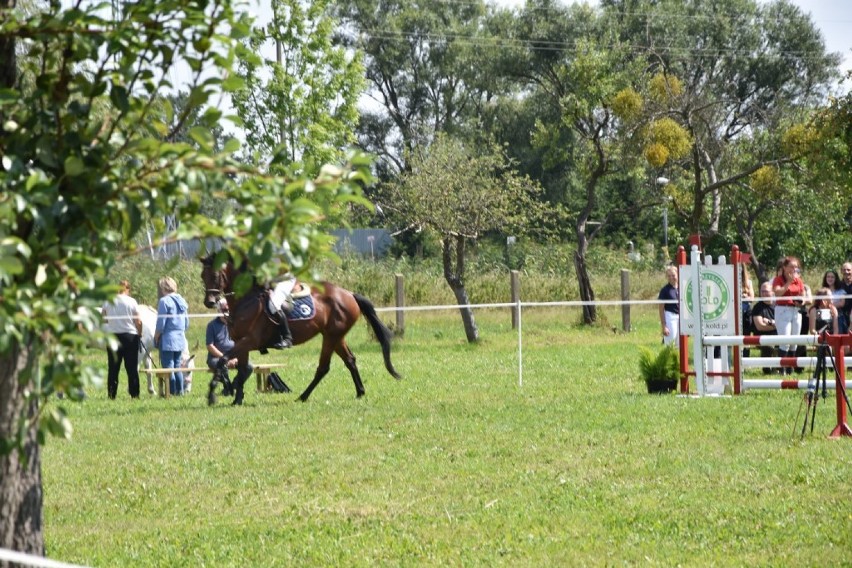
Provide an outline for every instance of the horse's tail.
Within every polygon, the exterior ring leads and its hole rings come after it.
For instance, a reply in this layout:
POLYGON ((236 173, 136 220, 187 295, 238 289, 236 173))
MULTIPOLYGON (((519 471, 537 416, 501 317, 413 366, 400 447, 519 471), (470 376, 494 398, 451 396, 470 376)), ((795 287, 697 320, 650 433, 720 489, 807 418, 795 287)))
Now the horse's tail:
POLYGON ((394 378, 398 379, 402 378, 394 368, 391 359, 391 346, 392 332, 383 323, 379 318, 372 303, 367 298, 356 293, 352 293, 362 313, 369 323, 382 348, 383 355, 386 369, 394 378))

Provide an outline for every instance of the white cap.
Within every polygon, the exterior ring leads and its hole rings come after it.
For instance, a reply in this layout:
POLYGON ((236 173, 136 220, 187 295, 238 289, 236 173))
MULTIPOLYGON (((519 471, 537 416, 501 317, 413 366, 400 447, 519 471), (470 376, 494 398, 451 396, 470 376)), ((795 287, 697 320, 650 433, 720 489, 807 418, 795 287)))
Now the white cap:
POLYGON ((221 298, 218 302, 218 307, 220 311, 223 315, 227 315, 229 314, 229 310, 227 301, 225 298, 221 298))

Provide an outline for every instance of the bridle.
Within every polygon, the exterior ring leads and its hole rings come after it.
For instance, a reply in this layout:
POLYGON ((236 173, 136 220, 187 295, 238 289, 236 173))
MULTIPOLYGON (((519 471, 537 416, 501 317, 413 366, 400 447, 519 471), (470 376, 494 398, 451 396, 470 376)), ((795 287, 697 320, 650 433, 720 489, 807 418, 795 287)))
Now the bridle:
MULTIPOLYGON (((216 288, 206 288, 205 292, 207 296, 214 295, 217 302, 220 298, 225 297, 232 296, 234 292, 227 292, 226 289, 228 285, 228 280, 224 270, 214 271, 216 288)), ((209 270, 214 270, 212 266, 208 266, 209 270)))

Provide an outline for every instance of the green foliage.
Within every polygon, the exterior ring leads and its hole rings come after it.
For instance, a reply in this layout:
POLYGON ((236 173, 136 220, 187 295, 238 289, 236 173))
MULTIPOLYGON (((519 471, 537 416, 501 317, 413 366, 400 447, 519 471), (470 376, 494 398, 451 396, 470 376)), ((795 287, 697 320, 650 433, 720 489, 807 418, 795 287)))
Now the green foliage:
POLYGON ((283 160, 282 164, 301 162, 309 175, 315 175, 322 164, 339 162, 345 159, 344 149, 354 143, 354 130, 359 118, 357 104, 365 83, 361 53, 332 43, 337 22, 330 15, 332 2, 328 0, 271 0, 272 20, 266 27, 253 26, 245 40, 237 74, 242 82, 232 95, 234 106, 242 119, 249 158, 266 164, 274 160, 283 160), (258 54, 264 49, 271 49, 274 43, 277 60, 262 59, 258 54))
POLYGON ((484 20, 487 5, 481 0, 466 2, 448 2, 441 0, 344 0, 335 3, 342 23, 340 35, 347 43, 364 52, 369 96, 381 106, 381 111, 371 108, 365 110, 358 131, 362 147, 378 156, 382 171, 389 176, 407 169, 406 154, 421 144, 429 144, 436 133, 474 136, 481 132, 481 121, 491 114, 488 108, 495 88, 509 89, 501 76, 487 71, 492 66, 493 50, 483 48, 493 41, 493 35, 484 20))
POLYGON ((658 104, 667 104, 673 99, 682 95, 684 91, 684 87, 682 82, 678 77, 664 73, 656 73, 650 80, 648 86, 648 92, 650 97, 658 104))
POLYGON ((653 381, 677 381, 680 377, 678 351, 672 345, 666 345, 656 353, 646 347, 640 347, 638 364, 640 377, 643 382, 647 383, 653 381))
POLYGON ((626 121, 630 121, 635 120, 640 117, 643 109, 643 102, 640 94, 631 88, 625 88, 617 93, 610 104, 616 116, 626 121))
POLYGON ((649 123, 645 131, 645 137, 648 144, 646 151, 646 157, 654 168, 662 168, 670 159, 677 160, 683 158, 692 150, 692 142, 689 132, 674 120, 670 118, 665 117, 649 123))
MULTIPOLYGON (((370 179, 368 159, 356 154, 348 156, 344 167, 322 168, 312 180, 296 167, 281 168, 276 176, 242 163, 233 157, 240 144, 228 140, 218 152, 209 131, 224 118, 219 110, 204 107, 213 95, 236 87, 230 69, 238 51, 237 41, 249 34, 249 20, 226 3, 189 5, 175 0, 143 0, 127 6, 120 21, 108 20, 99 6, 66 8, 53 2, 46 12, 30 17, 5 9, 2 33, 22 45, 19 81, 0 86, 0 230, 2 298, 0 305, 0 353, 5 369, 16 369, 8 360, 20 348, 33 352, 33 368, 0 376, 4 383, 28 376, 32 383, 23 391, 27 397, 44 397, 58 391, 71 392, 99 376, 100 370, 83 363, 79 356, 89 345, 105 347, 98 310, 117 290, 107 272, 117 256, 132 253, 134 238, 146 221, 172 214, 180 227, 166 238, 216 237, 225 240, 238 257, 247 259, 264 281, 286 270, 309 276, 315 260, 328 254, 328 243, 316 223, 345 205, 364 202, 360 186, 370 179), (179 115, 168 101, 170 72, 175 69, 187 76, 188 96, 179 115), (202 204, 210 199, 230 200, 233 210, 214 221, 202 214, 202 204), (191 142, 177 140, 175 135, 192 115, 195 126, 186 132, 191 142)), ((47 416, 41 427, 54 431, 64 422, 47 416)), ((26 416, 21 415, 14 436, 27 431, 26 416)))

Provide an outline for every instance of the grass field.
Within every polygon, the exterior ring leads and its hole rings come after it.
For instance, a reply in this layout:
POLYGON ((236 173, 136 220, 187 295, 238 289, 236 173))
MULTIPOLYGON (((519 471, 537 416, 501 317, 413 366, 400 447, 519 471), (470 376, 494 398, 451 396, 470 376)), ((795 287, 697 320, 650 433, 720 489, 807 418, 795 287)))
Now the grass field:
MULTIPOLYGON (((123 373, 118 401, 108 401, 104 388, 92 390, 86 403, 69 407, 75 431, 72 441, 50 440, 44 452, 45 530, 49 557, 96 566, 400 566, 683 565, 848 566, 852 562, 851 439, 826 439, 835 422, 833 398, 818 409, 815 434, 802 441, 791 435, 802 393, 761 391, 738 397, 700 399, 647 395, 637 377, 637 347, 658 345, 655 308, 634 310, 634 333, 576 326, 579 316, 569 309, 526 310, 523 319, 523 386, 518 385, 518 343, 507 310, 477 311, 482 343, 467 345, 457 312, 408 314, 405 337, 394 344, 393 360, 405 379, 397 382, 384 371, 378 345, 368 338, 366 325, 360 323, 349 338, 367 388, 367 397, 357 401, 348 373, 338 359, 306 405, 294 400, 313 375, 319 343, 256 358, 255 362, 287 361, 281 375, 295 391, 290 395, 256 394, 251 383, 243 407, 205 405, 206 376, 196 376, 193 393, 183 398, 128 400, 123 373)), ((619 322, 615 308, 607 317, 619 322)))

